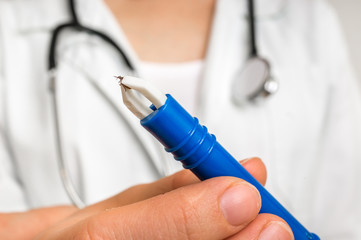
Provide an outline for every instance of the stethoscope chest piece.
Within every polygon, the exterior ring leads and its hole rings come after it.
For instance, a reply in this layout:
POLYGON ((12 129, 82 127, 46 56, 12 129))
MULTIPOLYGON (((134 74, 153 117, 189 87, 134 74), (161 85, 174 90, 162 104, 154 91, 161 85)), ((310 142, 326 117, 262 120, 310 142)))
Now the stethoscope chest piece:
POLYGON ((246 63, 242 70, 236 74, 235 78, 232 85, 232 100, 237 106, 241 106, 250 102, 255 102, 261 99, 269 96, 277 92, 279 84, 276 80, 271 77, 270 68, 270 64, 266 59, 256 56, 249 59, 246 63))

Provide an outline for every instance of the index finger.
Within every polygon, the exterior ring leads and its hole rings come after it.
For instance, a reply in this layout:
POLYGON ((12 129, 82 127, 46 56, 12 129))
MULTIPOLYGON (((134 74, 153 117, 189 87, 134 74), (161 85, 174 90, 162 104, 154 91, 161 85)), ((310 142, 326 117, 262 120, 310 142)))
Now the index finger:
MULTIPOLYGON (((126 205, 141 201, 158 195, 166 193, 178 188, 196 183, 200 181, 191 171, 187 170, 183 170, 169 176, 163 178, 155 182, 147 184, 143 184, 132 187, 110 198, 86 208, 88 212, 89 211, 101 211, 103 210, 126 205)), ((265 166, 260 158, 252 158, 246 159, 240 162, 245 168, 248 171, 262 184, 264 185, 266 181, 267 175, 265 166)))

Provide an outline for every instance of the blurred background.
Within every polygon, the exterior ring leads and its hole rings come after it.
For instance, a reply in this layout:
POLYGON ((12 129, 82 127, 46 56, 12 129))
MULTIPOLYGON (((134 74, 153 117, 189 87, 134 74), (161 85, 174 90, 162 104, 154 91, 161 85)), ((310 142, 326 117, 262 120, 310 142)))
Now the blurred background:
POLYGON ((346 40, 348 43, 349 52, 353 63, 353 66, 360 81, 360 87, 361 85, 361 0, 328 0, 334 7, 339 16, 346 38, 346 40))

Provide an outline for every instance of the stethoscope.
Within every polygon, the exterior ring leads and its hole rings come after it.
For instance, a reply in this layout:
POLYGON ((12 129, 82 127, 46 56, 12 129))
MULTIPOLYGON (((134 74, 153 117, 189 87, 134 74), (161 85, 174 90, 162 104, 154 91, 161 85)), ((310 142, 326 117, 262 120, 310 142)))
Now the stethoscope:
MULTIPOLYGON (((113 47, 119 54, 130 71, 135 72, 134 66, 121 47, 106 34, 97 30, 86 27, 79 22, 75 7, 75 0, 69 0, 68 2, 71 19, 69 22, 57 26, 53 31, 50 43, 48 63, 48 68, 50 79, 50 88, 52 95, 54 122, 55 129, 57 158, 60 176, 67 194, 74 205, 80 208, 84 207, 85 203, 77 192, 71 179, 63 154, 63 150, 60 127, 56 88, 56 72, 57 62, 56 49, 59 37, 64 30, 72 29, 80 32, 84 32, 99 37, 113 47)), ((248 6, 248 24, 250 40, 250 52, 249 57, 244 66, 236 75, 232 87, 232 100, 236 105, 241 106, 248 103, 255 102, 274 93, 278 90, 278 82, 271 77, 271 67, 269 63, 266 59, 259 56, 256 41, 256 34, 254 0, 247 0, 248 6)), ((148 152, 146 145, 134 132, 137 141, 143 149, 147 156, 151 158, 148 152)), ((112 107, 116 108, 110 99, 98 88, 94 86, 95 88, 112 107)), ((154 169, 158 172, 159 177, 166 175, 166 171, 159 171, 154 161, 152 161, 154 169)), ((126 124, 132 129, 131 125, 119 114, 126 124)))

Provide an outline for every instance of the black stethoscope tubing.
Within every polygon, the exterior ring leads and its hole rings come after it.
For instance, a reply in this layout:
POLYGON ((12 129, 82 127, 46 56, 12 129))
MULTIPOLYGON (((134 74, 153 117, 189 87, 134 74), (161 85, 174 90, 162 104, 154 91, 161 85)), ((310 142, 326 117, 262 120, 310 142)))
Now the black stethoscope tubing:
POLYGON ((248 22, 249 26, 248 27, 249 31, 250 43, 250 57, 258 57, 258 52, 256 40, 256 34, 255 19, 254 0, 248 0, 248 22))
MULTIPOLYGON (((71 15, 70 22, 62 24, 56 27, 53 31, 50 43, 48 58, 48 70, 50 71, 56 69, 57 65, 56 58, 57 60, 56 52, 56 48, 60 34, 66 29, 73 29, 78 31, 83 32, 100 37, 103 40, 113 46, 120 55, 129 69, 134 72, 135 68, 129 59, 119 45, 114 41, 106 34, 97 30, 93 29, 87 27, 82 25, 79 21, 76 11, 75 6, 75 0, 68 0, 69 11, 71 15)), ((250 57, 258 57, 258 53, 256 39, 255 15, 254 6, 254 0, 247 0, 248 4, 248 19, 250 43, 250 57)))
POLYGON ((57 65, 56 58, 57 60, 56 52, 56 48, 60 34, 66 29, 73 29, 78 31, 83 32, 100 37, 103 40, 108 43, 115 48, 118 53, 120 54, 128 68, 132 71, 134 71, 134 66, 119 45, 114 41, 106 34, 97 30, 86 27, 81 24, 78 19, 75 8, 75 4, 74 0, 69 0, 69 7, 71 15, 71 21, 67 23, 62 24, 56 27, 53 31, 50 43, 48 59, 48 70, 51 71, 56 69, 57 65))

